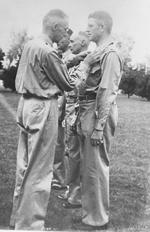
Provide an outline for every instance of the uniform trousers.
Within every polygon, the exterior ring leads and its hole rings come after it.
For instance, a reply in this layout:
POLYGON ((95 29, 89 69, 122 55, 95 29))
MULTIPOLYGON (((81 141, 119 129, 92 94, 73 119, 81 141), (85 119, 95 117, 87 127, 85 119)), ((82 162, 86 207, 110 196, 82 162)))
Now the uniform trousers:
POLYGON ((75 103, 73 103, 69 102, 71 103, 66 103, 66 107, 65 124, 65 137, 66 151, 68 154, 68 170, 69 168, 67 179, 66 181, 67 183, 70 187, 68 202, 75 205, 76 204, 81 204, 80 182, 80 148, 79 137, 77 133, 76 129, 74 125, 76 120, 76 114, 75 103))
POLYGON ((59 181, 62 186, 65 185, 65 177, 66 173, 65 166, 65 156, 64 158, 65 152, 65 147, 64 136, 65 138, 64 127, 63 128, 62 123, 59 123, 58 126, 58 134, 57 143, 55 151, 54 166, 54 178, 59 181))
POLYGON ((104 129, 103 134, 103 138, 104 142, 97 146, 92 146, 90 140, 94 129, 95 121, 95 100, 84 100, 79 102, 79 115, 78 126, 77 130, 80 137, 80 141, 81 171, 81 175, 82 177, 81 182, 82 189, 81 187, 82 203, 82 222, 89 225, 94 226, 101 226, 107 223, 109 219, 109 156, 111 141, 114 134, 115 128, 117 124, 118 115, 117 106, 116 104, 112 104, 104 129))
POLYGON ((18 125, 20 126, 20 131, 17 155, 17 160, 16 181, 14 193, 12 214, 10 224, 12 226, 17 230, 44 230, 44 222, 47 210, 48 203, 49 199, 51 182, 53 173, 53 166, 56 142, 57 141, 58 125, 58 106, 57 99, 53 98, 49 100, 46 100, 34 98, 25 99, 24 97, 21 97, 18 107, 17 118, 18 125))

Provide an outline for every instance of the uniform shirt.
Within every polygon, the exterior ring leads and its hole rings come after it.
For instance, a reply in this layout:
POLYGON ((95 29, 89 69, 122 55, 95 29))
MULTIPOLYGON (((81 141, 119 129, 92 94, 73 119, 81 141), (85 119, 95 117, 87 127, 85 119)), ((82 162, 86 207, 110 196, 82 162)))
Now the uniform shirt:
POLYGON ((92 66, 90 70, 86 80, 79 86, 79 94, 82 95, 96 93, 96 101, 95 112, 96 116, 95 125, 95 129, 99 130, 103 130, 111 107, 112 103, 114 103, 117 95, 119 83, 121 78, 122 70, 122 64, 121 59, 117 53, 116 49, 112 40, 110 39, 104 43, 103 46, 100 46, 96 49, 100 51, 101 55, 100 61, 99 61, 92 66))
MULTIPOLYGON (((88 53, 85 50, 85 54, 84 56, 80 56, 80 53, 76 55, 71 53, 67 58, 66 56, 64 63, 65 61, 70 77, 74 78, 73 77, 73 75, 76 80, 76 76, 74 75, 77 71, 77 70, 81 68, 80 64, 84 59, 88 53)), ((78 92, 77 94, 77 90, 75 87, 73 90, 66 93, 65 94, 66 98, 68 98, 72 97, 77 98, 78 92)), ((81 78, 82 79, 85 77, 81 78)))
POLYGON ((43 97, 48 99, 54 96, 59 94, 64 91, 69 91, 73 89, 75 85, 75 80, 80 79, 80 70, 72 75, 73 79, 69 77, 66 66, 59 57, 56 51, 52 46, 52 43, 48 37, 44 35, 44 36, 38 38, 28 42, 25 46, 20 61, 16 78, 16 89, 19 93, 24 94, 29 94, 34 95, 39 97, 43 97))
MULTIPOLYGON (((72 54, 70 54, 63 59, 64 63, 66 64, 69 75, 71 75, 73 72, 74 74, 74 72, 76 69, 74 67, 68 68, 67 64, 69 63, 69 65, 71 61, 72 63, 72 61, 75 57, 75 55, 71 53, 72 54)), ((70 97, 76 97, 75 90, 74 88, 72 91, 66 92, 65 93, 66 98, 68 99, 70 97)))

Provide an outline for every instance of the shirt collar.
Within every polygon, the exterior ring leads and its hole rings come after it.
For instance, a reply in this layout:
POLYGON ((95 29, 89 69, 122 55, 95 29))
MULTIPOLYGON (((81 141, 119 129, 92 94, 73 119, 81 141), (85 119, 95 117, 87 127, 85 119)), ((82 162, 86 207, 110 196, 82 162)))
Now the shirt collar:
POLYGON ((50 44, 48 45, 53 46, 53 44, 51 40, 46 34, 43 34, 39 37, 43 39, 45 43, 50 44))
POLYGON ((105 50, 109 45, 113 45, 114 43, 114 41, 112 37, 109 37, 105 40, 107 41, 105 41, 97 47, 101 50, 105 50))

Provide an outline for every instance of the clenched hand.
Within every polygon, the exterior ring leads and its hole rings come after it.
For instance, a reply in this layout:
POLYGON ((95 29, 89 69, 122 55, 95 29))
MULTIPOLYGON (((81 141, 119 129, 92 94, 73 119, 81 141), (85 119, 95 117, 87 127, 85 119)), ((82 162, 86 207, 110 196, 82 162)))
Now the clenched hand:
POLYGON ((95 130, 94 130, 91 137, 91 143, 93 146, 97 146, 101 144, 102 142, 103 144, 103 131, 95 130))
POLYGON ((103 54, 99 51, 95 51, 87 55, 85 59, 84 58, 84 63, 88 65, 89 66, 99 61, 101 57, 101 54, 103 54))

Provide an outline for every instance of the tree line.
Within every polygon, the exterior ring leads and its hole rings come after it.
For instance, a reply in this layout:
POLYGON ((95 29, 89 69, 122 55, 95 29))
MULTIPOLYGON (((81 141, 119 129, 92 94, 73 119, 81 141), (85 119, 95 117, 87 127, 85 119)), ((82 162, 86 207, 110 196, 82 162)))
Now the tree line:
POLYGON ((121 80, 120 84, 119 89, 121 89, 123 93, 128 95, 128 98, 133 95, 136 95, 146 99, 149 101, 150 101, 150 73, 146 71, 146 70, 143 66, 141 69, 137 68, 133 69, 133 68, 129 66, 129 67, 127 66, 124 70, 121 80))
POLYGON ((15 80, 19 63, 20 58, 22 53, 23 48, 25 44, 28 40, 32 39, 32 37, 28 36, 27 31, 25 30, 23 30, 18 33, 12 33, 11 40, 11 45, 6 55, 0 48, 0 69, 4 71, 0 73, 0 78, 3 82, 4 87, 7 88, 11 89, 12 91, 16 91, 15 86, 15 80))

